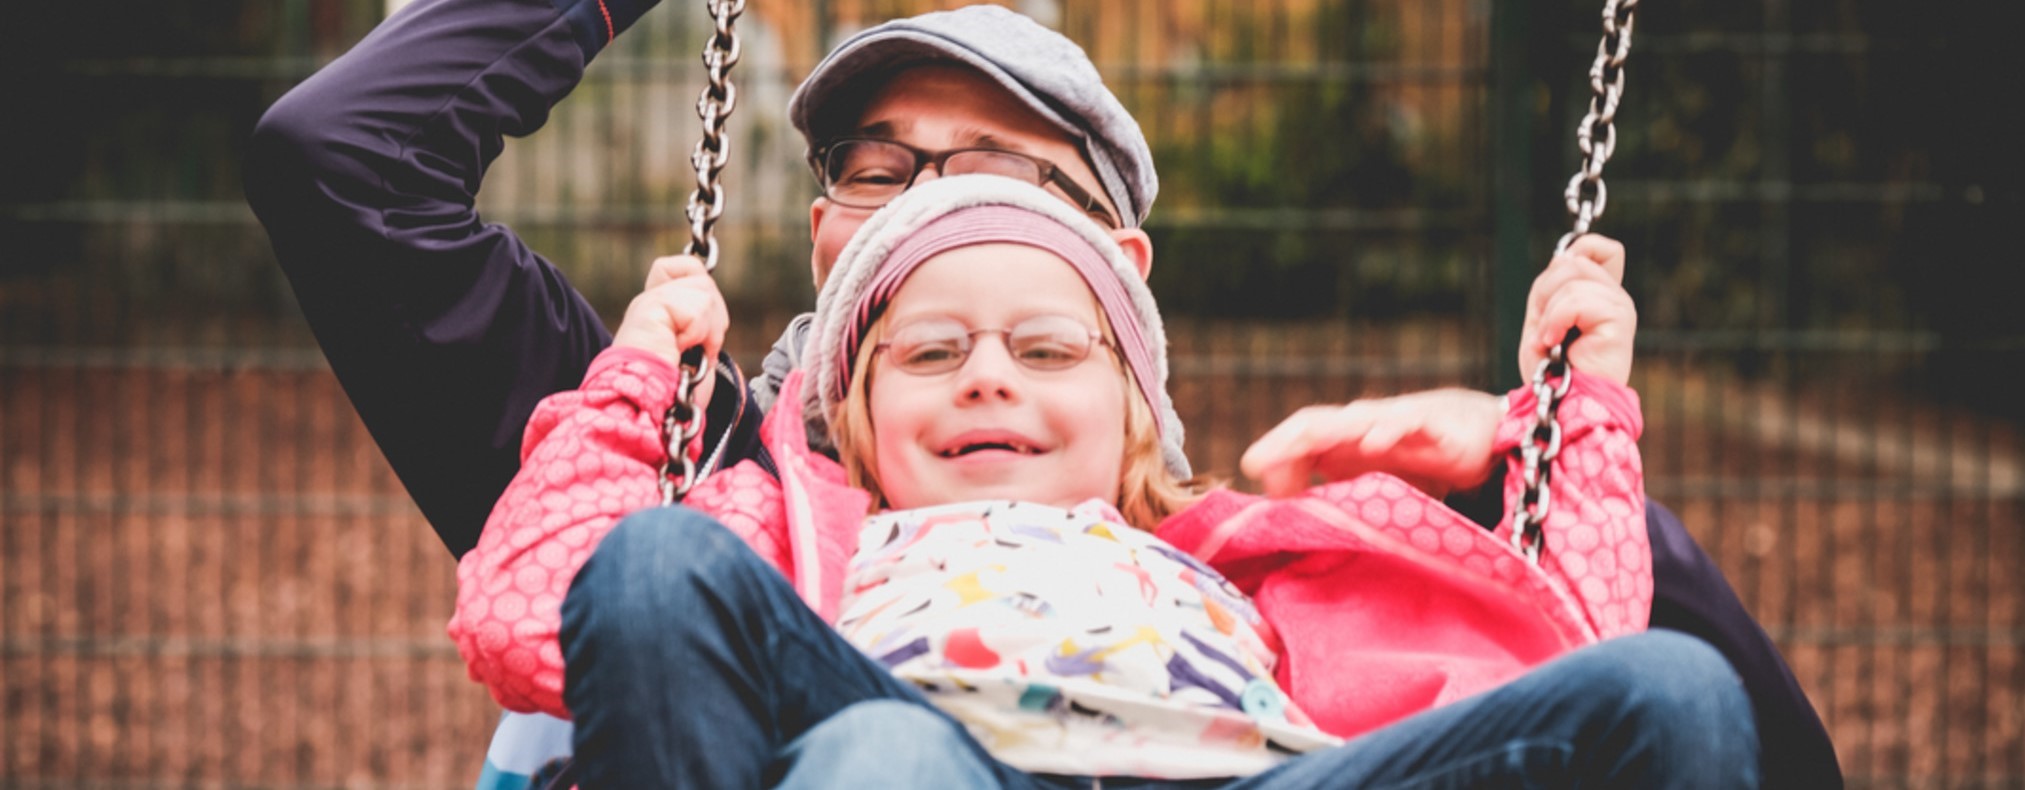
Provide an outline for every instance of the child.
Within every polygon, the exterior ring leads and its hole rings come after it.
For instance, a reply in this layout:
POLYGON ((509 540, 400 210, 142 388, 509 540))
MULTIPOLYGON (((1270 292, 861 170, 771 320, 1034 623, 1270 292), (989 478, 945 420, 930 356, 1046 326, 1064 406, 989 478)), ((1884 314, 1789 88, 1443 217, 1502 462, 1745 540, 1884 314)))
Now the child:
MULTIPOLYGON (((1690 640, 1647 635, 1600 645, 1527 673, 1558 654, 1643 628, 1650 588, 1636 448, 1637 399, 1618 382, 1577 373, 1561 418, 1567 439, 1544 562, 1534 568, 1508 546, 1508 523, 1488 534, 1395 478, 1372 474, 1274 500, 1190 487, 1165 389, 1164 338, 1152 296, 1107 234, 1056 198, 1011 179, 971 175, 918 185, 875 215, 849 244, 821 294, 807 373, 790 378, 763 432, 778 478, 750 462, 708 479, 680 508, 618 518, 654 505, 660 414, 672 399, 675 349, 700 344, 712 353, 725 321, 706 276, 677 268, 638 302, 579 390, 547 400, 529 426, 523 468, 460 570, 459 608, 449 627, 476 678, 508 708, 577 716, 576 750, 586 784, 748 786, 778 782, 1021 785, 1120 775, 1216 784, 1240 776, 1279 786, 1426 780, 1749 784, 1756 765, 1749 710, 1720 656, 1690 640), (836 440, 842 465, 807 450, 803 417, 836 440), (1558 759, 1517 759, 1535 748, 1558 759)), ((1515 446, 1533 405, 1522 391, 1499 435, 1501 450, 1515 446)), ((1628 325, 1628 315, 1566 315, 1585 330, 1628 325)), ((1604 350, 1630 357, 1629 332, 1598 331, 1604 350)))

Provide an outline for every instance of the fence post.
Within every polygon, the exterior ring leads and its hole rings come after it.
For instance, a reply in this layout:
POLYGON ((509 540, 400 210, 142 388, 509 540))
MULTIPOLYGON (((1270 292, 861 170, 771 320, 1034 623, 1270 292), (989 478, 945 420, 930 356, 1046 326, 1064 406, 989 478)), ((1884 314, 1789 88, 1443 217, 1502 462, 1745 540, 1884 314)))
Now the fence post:
POLYGON ((1535 84, 1529 3, 1506 0, 1491 3, 1490 50, 1491 204, 1493 231, 1491 309, 1494 347, 1486 357, 1490 366, 1486 379, 1495 392, 1507 391, 1521 384, 1515 356, 1524 315, 1524 301, 1535 267, 1531 229, 1533 183, 1531 130, 1534 115, 1528 98, 1535 84))

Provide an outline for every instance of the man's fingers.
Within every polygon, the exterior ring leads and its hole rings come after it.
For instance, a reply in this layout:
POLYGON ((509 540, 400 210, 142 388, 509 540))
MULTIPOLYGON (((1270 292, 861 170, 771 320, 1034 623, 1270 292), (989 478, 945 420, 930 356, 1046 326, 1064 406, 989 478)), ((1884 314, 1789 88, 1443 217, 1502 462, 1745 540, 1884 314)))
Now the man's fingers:
POLYGON ((1366 455, 1375 456, 1387 453, 1396 448, 1412 428, 1395 420, 1382 420, 1375 423, 1362 435, 1357 444, 1360 451, 1366 455))
POLYGON ((1493 395, 1457 389, 1428 391, 1399 396, 1361 400, 1339 407, 1309 407, 1286 419, 1247 450, 1241 469, 1271 496, 1289 496, 1305 491, 1317 476, 1326 481, 1341 481, 1374 471, 1394 474, 1436 497, 1456 488, 1482 485, 1495 461, 1491 449, 1496 427, 1503 414, 1502 401, 1493 395))
POLYGON ((1246 476, 1258 481, 1265 495, 1276 497, 1295 495, 1305 490, 1315 470, 1319 421, 1325 420, 1334 407, 1310 406, 1296 412, 1264 435, 1246 451, 1240 461, 1240 469, 1246 476))
POLYGON ((1381 408, 1368 401, 1360 401, 1344 406, 1311 406, 1296 412, 1248 448, 1239 465, 1246 476, 1258 481, 1269 496, 1285 496, 1303 492, 1318 471, 1331 479, 1341 479, 1355 473, 1364 451, 1358 447, 1381 408))
POLYGON ((1246 476, 1261 480, 1274 468, 1293 458, 1305 455, 1311 438, 1309 427, 1318 415, 1319 407, 1310 406, 1297 411, 1264 434, 1247 449, 1240 459, 1240 469, 1246 476))
POLYGON ((1253 476, 1260 482, 1263 493, 1270 497, 1284 497, 1296 495, 1305 491, 1314 473, 1311 459, 1307 456, 1298 456, 1266 467, 1260 474, 1253 476))

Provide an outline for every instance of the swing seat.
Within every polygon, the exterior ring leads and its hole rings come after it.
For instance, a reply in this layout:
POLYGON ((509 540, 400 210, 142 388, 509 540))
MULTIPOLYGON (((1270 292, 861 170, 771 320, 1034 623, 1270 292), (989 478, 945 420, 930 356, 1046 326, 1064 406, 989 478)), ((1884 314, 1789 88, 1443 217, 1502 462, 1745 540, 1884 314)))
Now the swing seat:
POLYGON ((508 712, 503 715, 487 750, 483 768, 474 790, 526 790, 556 786, 557 778, 565 779, 572 753, 573 723, 545 714, 508 712))

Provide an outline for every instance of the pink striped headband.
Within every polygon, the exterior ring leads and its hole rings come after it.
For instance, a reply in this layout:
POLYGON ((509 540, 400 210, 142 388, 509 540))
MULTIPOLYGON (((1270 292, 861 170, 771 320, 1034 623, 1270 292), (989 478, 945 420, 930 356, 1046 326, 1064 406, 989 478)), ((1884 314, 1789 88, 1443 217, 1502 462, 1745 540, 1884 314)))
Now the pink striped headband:
POLYGON ((1028 209, 1006 204, 986 204, 950 211, 917 228, 893 248, 858 297, 835 357, 837 374, 832 398, 841 401, 849 389, 851 373, 863 332, 892 299, 906 279, 922 264, 945 251, 991 242, 1020 244, 1050 251, 1070 264, 1093 292, 1109 322, 1119 350, 1151 410, 1161 414, 1160 380, 1137 305, 1105 256, 1078 232, 1028 209))

